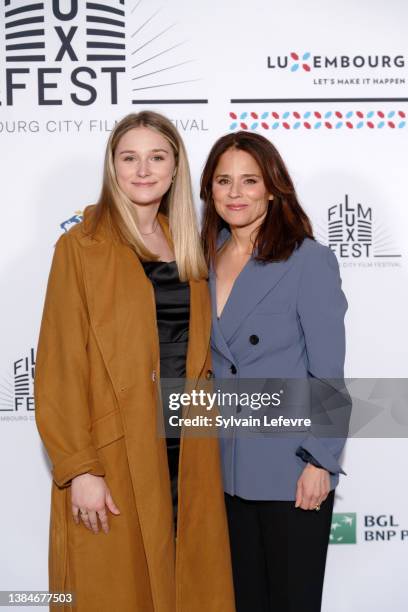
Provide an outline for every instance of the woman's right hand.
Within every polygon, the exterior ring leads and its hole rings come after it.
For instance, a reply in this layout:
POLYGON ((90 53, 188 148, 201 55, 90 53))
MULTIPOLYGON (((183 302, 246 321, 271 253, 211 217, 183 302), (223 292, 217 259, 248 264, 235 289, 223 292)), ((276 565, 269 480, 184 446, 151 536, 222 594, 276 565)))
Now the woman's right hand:
POLYGON ((102 529, 106 535, 109 531, 109 527, 106 507, 115 515, 121 514, 113 500, 110 492, 103 477, 85 473, 73 478, 71 484, 71 498, 73 518, 75 523, 79 524, 81 519, 86 527, 95 533, 99 533, 98 516, 100 521, 102 529))

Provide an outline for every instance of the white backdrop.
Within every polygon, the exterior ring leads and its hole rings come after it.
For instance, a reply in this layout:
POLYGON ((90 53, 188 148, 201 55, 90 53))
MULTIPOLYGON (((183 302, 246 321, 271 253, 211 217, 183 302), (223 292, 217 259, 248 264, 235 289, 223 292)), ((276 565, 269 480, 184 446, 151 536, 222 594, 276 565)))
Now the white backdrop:
MULTIPOLYGON (((46 1, 28 11, 26 0, 3 0, 0 15, 0 127, 2 208, 0 288, 2 301, 0 371, 0 531, 0 590, 46 589, 50 474, 35 426, 32 396, 32 372, 46 281, 55 241, 98 196, 105 143, 115 120, 132 111, 150 108, 166 114, 180 128, 189 152, 196 195, 205 156, 216 137, 235 129, 253 129, 271 138, 281 152, 296 183, 301 202, 312 219, 316 236, 336 250, 349 303, 347 318, 347 376, 369 377, 407 377, 408 354, 406 333, 407 287, 406 207, 407 89, 405 80, 408 55, 406 32, 408 6, 404 0, 348 0, 335 4, 322 0, 277 2, 228 0, 194 3, 183 0, 99 0, 99 9, 84 1, 46 1)), ((324 612, 385 612, 392 605, 394 612, 405 612, 408 602, 405 585, 408 533, 407 493, 404 486, 408 465, 405 439, 353 439, 348 443, 344 464, 348 476, 342 479, 337 492, 324 595, 324 612)))

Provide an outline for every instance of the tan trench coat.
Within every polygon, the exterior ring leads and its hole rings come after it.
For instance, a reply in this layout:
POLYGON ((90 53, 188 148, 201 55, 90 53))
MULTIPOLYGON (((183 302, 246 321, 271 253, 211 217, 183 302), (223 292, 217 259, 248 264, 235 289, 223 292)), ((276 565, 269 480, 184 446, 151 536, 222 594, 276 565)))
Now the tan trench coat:
MULTIPOLYGON (((112 236, 106 226, 101 226, 92 239, 84 232, 93 208, 87 207, 83 221, 58 240, 50 273, 38 347, 35 382, 36 421, 53 466, 50 535, 50 591, 74 591, 77 603, 70 609, 85 612, 234 612, 229 546, 219 463, 218 443, 215 438, 182 437, 179 470, 179 498, 177 547, 174 542, 170 487, 165 440, 158 435, 156 422, 159 369, 159 348, 153 289, 135 253, 112 236), (70 481, 74 476, 86 472, 104 477, 121 514, 116 517, 109 513, 110 532, 95 535, 82 525, 75 525, 71 511, 70 481)), ((195 380, 206 375, 209 368, 210 305, 206 281, 190 281, 190 322, 186 378, 195 380)), ((165 218, 161 216, 159 221, 169 237, 165 218)))

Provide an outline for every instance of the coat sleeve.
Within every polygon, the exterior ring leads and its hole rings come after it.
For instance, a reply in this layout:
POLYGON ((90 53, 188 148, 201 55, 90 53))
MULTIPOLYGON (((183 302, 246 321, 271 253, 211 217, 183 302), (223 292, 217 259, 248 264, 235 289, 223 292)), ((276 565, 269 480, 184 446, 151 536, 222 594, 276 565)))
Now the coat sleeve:
POLYGON ((35 411, 37 427, 52 463, 54 481, 60 488, 69 485, 72 478, 83 473, 104 476, 104 471, 92 442, 90 431, 91 427, 88 403, 89 369, 87 353, 87 343, 89 331, 89 323, 79 251, 76 239, 68 233, 61 236, 56 245, 49 277, 40 332, 37 354, 34 386, 35 390, 35 411))
POLYGON ((297 309, 304 335, 306 348, 312 408, 311 414, 312 420, 311 434, 301 443, 298 454, 302 457, 302 449, 311 455, 316 462, 333 474, 344 473, 338 461, 346 440, 350 415, 350 399, 344 384, 345 336, 344 318, 347 308, 347 301, 341 287, 341 281, 337 259, 331 249, 314 242, 305 257, 304 267, 299 287, 297 309))

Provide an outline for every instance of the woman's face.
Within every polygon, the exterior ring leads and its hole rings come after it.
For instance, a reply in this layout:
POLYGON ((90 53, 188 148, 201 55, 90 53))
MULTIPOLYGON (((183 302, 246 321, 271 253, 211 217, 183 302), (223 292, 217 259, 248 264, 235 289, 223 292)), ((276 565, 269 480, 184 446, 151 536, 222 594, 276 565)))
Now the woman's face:
POLYGON ((220 217, 232 227, 246 227, 255 224, 259 225, 266 214, 269 201, 273 197, 267 192, 260 168, 255 160, 249 153, 235 148, 230 148, 221 156, 215 170, 212 182, 212 194, 216 210, 220 217))
POLYGON ((170 143, 159 133, 146 127, 137 127, 129 130, 120 138, 114 154, 114 164, 117 180, 120 187, 133 203, 143 206, 160 203, 163 196, 169 189, 175 169, 175 157, 170 143))

